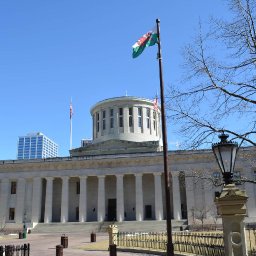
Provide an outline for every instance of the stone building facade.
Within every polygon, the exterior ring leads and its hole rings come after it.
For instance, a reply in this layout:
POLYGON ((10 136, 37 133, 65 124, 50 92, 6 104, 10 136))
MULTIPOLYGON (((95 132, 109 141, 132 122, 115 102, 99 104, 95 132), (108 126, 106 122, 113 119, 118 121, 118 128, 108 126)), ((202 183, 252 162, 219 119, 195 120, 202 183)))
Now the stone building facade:
MULTIPOLYGON (((25 222, 29 225, 34 226, 38 223, 46 223, 57 222, 64 223, 69 222, 116 221, 120 222, 125 221, 162 220, 166 217, 163 168, 163 155, 161 151, 161 137, 159 117, 161 111, 153 105, 153 101, 132 97, 121 97, 106 100, 95 105, 91 111, 93 119, 93 141, 77 149, 70 150, 70 157, 27 160, 0 161, 0 222, 2 226, 18 225, 25 222), (133 127, 129 126, 129 111, 132 107, 133 127), (111 126, 111 109, 113 109, 113 128, 106 128, 111 126), (139 122, 140 113, 141 113, 141 130, 136 128, 139 122), (140 142, 140 133, 144 137, 140 142), (152 117, 155 110, 156 119, 152 117), (103 120, 105 120, 105 128, 103 129, 103 120), (155 129, 152 122, 156 120, 155 129), (149 126, 147 119, 149 112, 149 126), (138 108, 142 107, 141 112, 138 108)), ((220 177, 218 167, 211 150, 199 150, 195 151, 168 151, 168 160, 169 170, 172 175, 172 195, 171 199, 172 211, 172 216, 174 220, 188 219, 189 224, 197 220, 197 212, 205 211, 206 218, 210 221, 216 217, 214 201, 215 193, 221 190, 213 186, 212 180, 220 177)), ((255 181, 256 173, 255 162, 256 151, 254 147, 240 149, 236 165, 236 173, 255 181)), ((239 186, 245 189, 249 197, 247 204, 249 220, 256 220, 256 185, 249 183, 244 183, 239 186)))

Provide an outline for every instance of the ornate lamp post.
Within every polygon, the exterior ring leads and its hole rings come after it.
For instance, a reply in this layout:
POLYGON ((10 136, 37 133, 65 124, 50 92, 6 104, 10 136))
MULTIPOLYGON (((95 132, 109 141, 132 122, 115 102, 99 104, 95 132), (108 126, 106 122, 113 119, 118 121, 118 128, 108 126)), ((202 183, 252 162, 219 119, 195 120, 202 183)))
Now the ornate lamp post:
POLYGON ((236 187, 233 181, 233 175, 235 164, 236 156, 238 149, 238 144, 227 140, 228 135, 222 133, 219 137, 221 141, 212 145, 213 152, 216 158, 218 164, 223 176, 224 183, 224 187, 219 197, 215 197, 215 201, 218 211, 222 218, 224 241, 225 256, 247 256, 245 233, 244 226, 244 218, 246 214, 246 202, 248 198, 245 192, 236 187))
POLYGON ((222 140, 218 143, 215 143, 212 145, 212 149, 220 169, 222 173, 225 184, 229 184, 233 183, 233 175, 235 164, 236 157, 238 149, 238 145, 236 142, 226 141, 229 136, 223 133, 218 137, 222 140))

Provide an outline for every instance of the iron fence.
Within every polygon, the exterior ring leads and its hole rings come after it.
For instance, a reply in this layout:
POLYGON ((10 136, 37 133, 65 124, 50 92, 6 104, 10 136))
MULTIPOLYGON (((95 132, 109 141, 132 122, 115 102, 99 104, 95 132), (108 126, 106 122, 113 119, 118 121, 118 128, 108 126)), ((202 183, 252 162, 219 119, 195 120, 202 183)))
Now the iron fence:
POLYGON ((28 243, 29 244, 17 245, 10 245, 0 246, 0 256, 29 256, 30 254, 30 244, 28 243))
POLYGON ((256 256, 256 224, 247 224, 246 227, 246 234, 247 242, 248 256, 256 256))
MULTIPOLYGON (((192 253, 207 256, 224 256, 224 247, 223 234, 219 233, 205 233, 205 234, 194 232, 189 232, 174 232, 172 237, 173 239, 174 251, 192 253)), ((142 248, 154 250, 159 250, 166 251, 167 236, 166 232, 159 233, 155 233, 123 232, 119 232, 117 235, 117 247, 134 248, 142 248)))

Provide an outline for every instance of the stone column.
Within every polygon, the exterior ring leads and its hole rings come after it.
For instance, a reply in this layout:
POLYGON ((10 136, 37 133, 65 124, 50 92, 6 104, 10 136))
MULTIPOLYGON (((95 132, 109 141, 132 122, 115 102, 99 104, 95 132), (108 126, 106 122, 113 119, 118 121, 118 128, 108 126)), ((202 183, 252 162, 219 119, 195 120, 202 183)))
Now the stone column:
POLYGON ((53 177, 46 177, 46 189, 45 206, 44 223, 48 223, 52 222, 52 203, 53 193, 52 195, 53 189, 53 177))
POLYGON ((17 184, 16 202, 15 220, 16 223, 18 224, 23 223, 23 219, 25 214, 25 198, 26 184, 26 180, 23 178, 19 178, 17 184))
POLYGON ((135 174, 136 179, 135 184, 136 182, 136 221, 142 221, 144 219, 143 212, 144 205, 143 204, 143 195, 142 178, 142 174, 135 174))
POLYGON ((116 187, 117 206, 117 220, 118 222, 122 222, 124 219, 124 198, 123 181, 123 175, 116 175, 117 182, 116 187))
POLYGON ((185 175, 186 193, 187 210, 188 220, 188 224, 193 224, 195 219, 194 217, 195 211, 195 205, 194 188, 194 179, 193 177, 189 177, 189 175, 192 175, 189 172, 185 171, 185 175))
MULTIPOLYGON (((245 189, 248 196, 247 207, 248 218, 249 217, 255 217, 256 215, 256 196, 255 190, 256 192, 256 188, 255 184, 249 182, 245 182, 245 189)), ((249 170, 247 173, 247 178, 252 180, 256 179, 254 177, 254 170, 250 169, 249 170)))
POLYGON ((69 177, 65 176, 60 178, 62 178, 62 188, 61 205, 61 222, 63 223, 68 222, 68 218, 69 200, 69 177))
POLYGON ((33 178, 33 184, 32 201, 32 223, 33 225, 39 223, 41 215, 41 211, 42 189, 42 181, 41 177, 37 177, 33 178))
POLYGON ((5 178, 1 180, 1 188, 0 199, 0 203, 1 207, 0 208, 0 225, 3 226, 4 226, 5 222, 9 219, 7 208, 8 199, 9 191, 9 179, 5 178))
POLYGON ((123 123, 124 133, 128 133, 129 131, 129 111, 128 107, 123 107, 123 123))
POLYGON ((79 205, 79 222, 86 222, 87 216, 87 176, 82 176, 84 177, 80 177, 80 188, 79 205))
POLYGON ((103 222, 105 219, 105 176, 98 176, 98 205, 97 218, 98 222, 103 222))
POLYGON ((138 126, 138 107, 133 107, 133 118, 134 132, 136 134, 138 134, 139 129, 138 126))
MULTIPOLYGON (((205 179, 203 180, 204 184, 203 183, 204 191, 204 207, 206 215, 206 218, 210 220, 211 219, 216 217, 214 211, 216 207, 214 203, 214 197, 213 186, 212 181, 208 179, 205 179)), ((210 176, 211 174, 209 173, 208 175, 210 176)))
POLYGON ((154 173, 155 197, 155 219, 158 220, 163 220, 163 207, 162 192, 162 188, 161 177, 162 173, 154 173))
POLYGON ((180 191, 179 174, 179 172, 173 172, 172 175, 173 194, 173 209, 174 219, 176 220, 180 220, 182 216, 181 215, 181 206, 180 191))
POLYGON ((228 184, 230 185, 225 185, 219 197, 215 197, 215 201, 218 211, 222 218, 223 227, 224 241, 225 256, 247 256, 246 242, 244 222, 244 218, 246 215, 246 202, 248 198, 244 191, 243 191, 238 188, 233 184, 228 184))

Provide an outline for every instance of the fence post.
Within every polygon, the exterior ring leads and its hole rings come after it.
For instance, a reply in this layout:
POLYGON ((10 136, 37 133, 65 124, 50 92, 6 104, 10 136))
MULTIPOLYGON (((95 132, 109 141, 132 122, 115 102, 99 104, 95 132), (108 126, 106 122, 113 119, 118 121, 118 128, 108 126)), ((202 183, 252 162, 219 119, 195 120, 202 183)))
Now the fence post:
POLYGON ((116 225, 109 225, 108 229, 109 237, 109 245, 115 244, 116 246, 117 244, 117 239, 118 229, 116 225))

